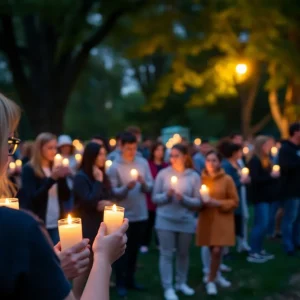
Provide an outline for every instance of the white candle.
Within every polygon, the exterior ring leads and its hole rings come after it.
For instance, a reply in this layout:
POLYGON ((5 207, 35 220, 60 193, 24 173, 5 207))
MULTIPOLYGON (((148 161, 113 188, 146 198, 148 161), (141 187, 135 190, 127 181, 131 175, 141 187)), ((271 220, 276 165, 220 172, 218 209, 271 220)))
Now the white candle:
POLYGON ((136 169, 132 169, 130 172, 131 176, 133 180, 137 180, 138 176, 138 171, 136 169))
POLYGON ((111 166, 112 165, 112 161, 110 160, 106 160, 105 165, 105 169, 108 170, 111 166))
POLYGON ((243 178, 247 178, 249 175, 249 169, 247 168, 243 168, 241 171, 241 175, 243 178))
POLYGON ((123 207, 119 207, 119 206, 114 205, 112 206, 105 206, 104 213, 104 223, 106 224, 107 230, 107 234, 110 234, 117 230, 119 228, 120 228, 123 223, 124 218, 124 214, 125 210, 123 207))
POLYGON ((69 214, 68 217, 69 218, 58 220, 58 227, 61 245, 61 249, 64 250, 69 248, 82 241, 82 228, 81 219, 79 218, 72 218, 69 214))
POLYGON ((271 155, 274 157, 276 157, 278 153, 278 148, 276 147, 272 147, 271 150, 271 155))
POLYGON ((9 164, 9 168, 12 172, 15 171, 16 167, 16 166, 15 162, 10 162, 9 164))
POLYGON ((78 153, 78 154, 75 155, 75 159, 78 165, 81 163, 82 159, 82 155, 78 153))
POLYGON ((15 163, 18 168, 21 168, 22 166, 22 162, 19 158, 18 161, 17 159, 15 163))
POLYGON ((278 165, 274 165, 272 169, 272 172, 277 175, 281 174, 280 173, 280 166, 278 165))
POLYGON ((171 179, 171 184, 172 188, 175 188, 178 181, 178 180, 177 176, 172 176, 171 179))
POLYGON ((62 166, 65 167, 69 167, 69 159, 68 158, 64 158, 62 161, 62 166))
POLYGON ((57 167, 62 165, 62 161, 63 159, 61 155, 60 154, 56 154, 54 160, 54 166, 57 167))
POLYGON ((203 202, 208 202, 210 198, 209 192, 209 188, 204 184, 203 184, 200 189, 200 194, 202 198, 203 202))
POLYGON ((3 206, 10 207, 8 208, 17 209, 18 211, 19 207, 19 202, 18 198, 1 198, 0 201, 0 207, 3 206))

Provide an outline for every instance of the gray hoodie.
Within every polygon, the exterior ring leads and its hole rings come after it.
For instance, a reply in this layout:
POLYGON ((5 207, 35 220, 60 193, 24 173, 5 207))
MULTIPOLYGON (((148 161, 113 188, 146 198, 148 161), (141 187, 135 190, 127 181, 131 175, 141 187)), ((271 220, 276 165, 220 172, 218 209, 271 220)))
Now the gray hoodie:
POLYGON ((176 171, 171 167, 169 167, 159 172, 156 178, 152 196, 152 201, 158 205, 156 213, 156 229, 190 233, 195 233, 195 212, 192 210, 201 206, 200 193, 201 180, 197 172, 191 169, 187 169, 183 172, 180 173, 176 171), (183 195, 183 198, 180 202, 173 197, 168 197, 167 193, 170 188, 173 188, 171 184, 171 176, 175 176, 179 179, 174 187, 174 191, 183 195))
POLYGON ((151 192, 153 185, 153 178, 150 171, 148 163, 144 158, 137 156, 132 162, 128 162, 124 161, 123 156, 118 156, 111 166, 108 171, 108 175, 110 179, 114 195, 119 199, 119 205, 125 208, 125 217, 129 219, 130 222, 144 221, 148 219, 148 213, 145 193, 151 192), (144 185, 138 182, 134 188, 130 190, 127 187, 128 183, 132 181, 130 173, 132 169, 136 169, 139 175, 143 177, 145 181, 144 185))

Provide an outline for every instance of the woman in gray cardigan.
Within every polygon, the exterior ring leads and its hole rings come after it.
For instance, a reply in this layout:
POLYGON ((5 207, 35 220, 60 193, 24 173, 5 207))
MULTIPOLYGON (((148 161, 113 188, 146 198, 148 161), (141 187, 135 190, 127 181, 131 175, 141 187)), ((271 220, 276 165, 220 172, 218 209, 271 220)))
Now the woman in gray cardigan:
POLYGON ((200 177, 193 169, 192 161, 185 146, 178 144, 171 149, 170 160, 171 166, 161 171, 156 178, 152 197, 154 202, 157 206, 156 225, 155 225, 158 235, 160 247, 160 253, 159 266, 161 279, 164 290, 164 295, 166 300, 179 300, 173 287, 173 253, 175 248, 177 253, 176 262, 176 290, 181 292, 185 295, 190 296, 194 295, 194 290, 187 285, 187 277, 189 265, 189 247, 195 231, 195 226, 194 209, 201 207, 200 192, 200 177))

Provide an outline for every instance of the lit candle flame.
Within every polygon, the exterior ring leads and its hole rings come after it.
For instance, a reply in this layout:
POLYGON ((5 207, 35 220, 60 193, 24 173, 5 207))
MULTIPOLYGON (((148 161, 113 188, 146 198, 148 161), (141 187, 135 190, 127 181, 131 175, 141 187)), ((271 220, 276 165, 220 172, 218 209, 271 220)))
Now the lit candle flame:
POLYGON ((199 138, 197 138, 194 140, 194 144, 197 146, 200 146, 202 142, 203 141, 199 138))
POLYGON ((19 158, 17 161, 16 159, 16 163, 15 161, 17 167, 21 167, 22 166, 22 162, 19 158))
POLYGON ((275 172, 279 172, 280 170, 280 166, 278 165, 274 165, 273 168, 274 173, 275 172))
POLYGON ((111 160, 107 160, 105 163, 106 168, 108 168, 112 165, 112 161, 111 160))
POLYGON ((117 140, 113 138, 109 140, 109 143, 111 147, 117 146, 116 145, 117 141, 115 141, 117 140))
POLYGON ((69 159, 68 158, 64 158, 62 161, 62 165, 65 167, 69 166, 69 159))
POLYGON ((9 165, 9 169, 14 170, 16 168, 16 164, 14 162, 10 162, 9 165))
POLYGON ((115 204, 112 206, 112 210, 115 212, 117 212, 117 208, 115 204))
POLYGON ((130 173, 131 173, 131 176, 135 179, 136 179, 138 175, 138 171, 136 169, 132 169, 130 173))
POLYGON ((243 149, 243 154, 245 155, 249 154, 250 151, 249 147, 245 146, 243 149))
POLYGON ((208 188, 204 183, 201 187, 200 191, 203 192, 207 192, 208 190, 208 188))
POLYGON ((271 151, 272 156, 276 156, 278 153, 278 148, 277 147, 273 147, 272 146, 271 151))
POLYGON ((249 169, 247 168, 243 168, 241 171, 242 175, 246 176, 249 175, 249 169))
POLYGON ((70 226, 72 223, 72 218, 70 214, 68 214, 67 221, 70 226))
POLYGON ((171 183, 172 185, 176 185, 177 181, 178 183, 178 178, 176 176, 172 176, 171 179, 171 183))
POLYGON ((75 155, 75 159, 77 162, 77 163, 81 162, 82 158, 82 155, 78 153, 78 154, 75 155))

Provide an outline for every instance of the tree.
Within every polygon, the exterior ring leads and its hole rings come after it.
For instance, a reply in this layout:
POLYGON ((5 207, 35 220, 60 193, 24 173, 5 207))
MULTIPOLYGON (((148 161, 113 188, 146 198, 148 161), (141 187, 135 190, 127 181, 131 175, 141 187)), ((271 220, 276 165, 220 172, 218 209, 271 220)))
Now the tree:
POLYGON ((21 0, 0 4, 0 49, 6 56, 19 99, 27 113, 30 123, 35 133, 42 131, 51 131, 59 134, 63 128, 63 121, 69 99, 79 76, 87 63, 90 52, 94 47, 103 42, 106 37, 110 35, 116 23, 126 14, 133 13, 145 4, 144 0, 117 1, 76 0, 54 1, 21 0))

